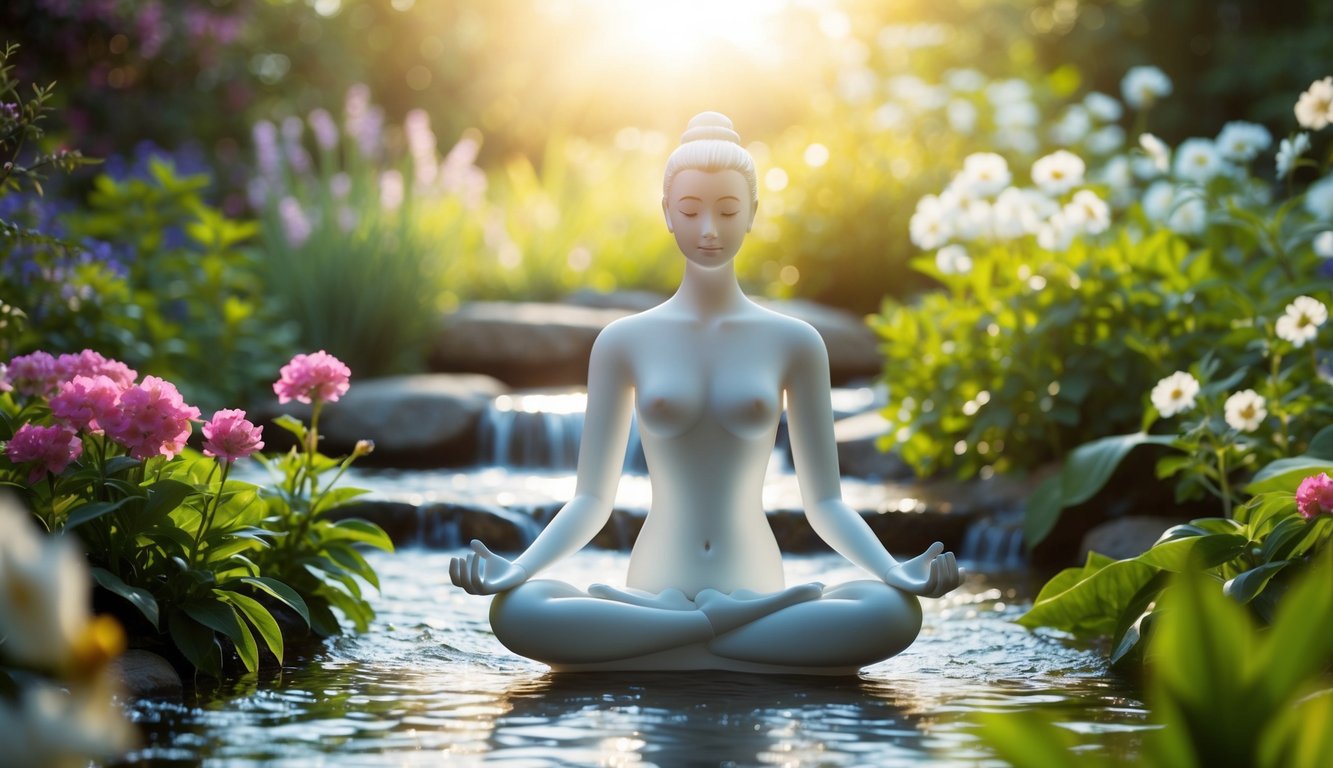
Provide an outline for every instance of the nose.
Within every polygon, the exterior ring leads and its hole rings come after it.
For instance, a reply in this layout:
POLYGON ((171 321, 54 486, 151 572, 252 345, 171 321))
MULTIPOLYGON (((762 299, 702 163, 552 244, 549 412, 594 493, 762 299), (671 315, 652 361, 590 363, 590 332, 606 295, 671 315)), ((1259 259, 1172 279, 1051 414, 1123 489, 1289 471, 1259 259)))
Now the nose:
POLYGON ((711 212, 705 212, 703 215, 702 229, 701 233, 704 238, 716 238, 718 235, 716 224, 716 219, 711 212))

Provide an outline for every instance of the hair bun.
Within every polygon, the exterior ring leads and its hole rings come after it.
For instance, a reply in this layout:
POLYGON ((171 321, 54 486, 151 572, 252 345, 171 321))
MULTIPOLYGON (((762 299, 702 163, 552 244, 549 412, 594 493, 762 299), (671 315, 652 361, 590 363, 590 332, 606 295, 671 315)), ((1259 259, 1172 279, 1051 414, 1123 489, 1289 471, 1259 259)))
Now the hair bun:
POLYGON ((692 118, 681 138, 681 144, 704 140, 716 140, 725 141, 736 144, 740 144, 740 137, 733 129, 731 120, 721 113, 713 112, 703 112, 692 118))

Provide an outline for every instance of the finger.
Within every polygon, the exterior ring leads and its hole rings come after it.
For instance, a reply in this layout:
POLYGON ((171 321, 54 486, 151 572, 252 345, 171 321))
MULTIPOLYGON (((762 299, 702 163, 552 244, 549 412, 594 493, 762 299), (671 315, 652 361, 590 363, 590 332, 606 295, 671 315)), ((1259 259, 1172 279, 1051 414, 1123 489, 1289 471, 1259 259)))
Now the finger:
POLYGON ((459 558, 455 557, 450 559, 448 571, 451 582, 457 586, 461 586, 460 581, 460 562, 459 558))
POLYGON ((471 580, 478 589, 482 588, 483 582, 481 572, 482 558, 479 554, 470 555, 471 565, 470 572, 471 580))
POLYGON ((495 555, 488 549, 484 543, 474 538, 470 543, 471 549, 476 553, 484 557, 489 558, 495 555))
POLYGON ((928 557, 933 558, 941 554, 944 550, 944 546, 942 542, 936 541, 930 545, 924 554, 928 557))
POLYGON ((954 552, 947 553, 950 579, 948 583, 952 586, 956 586, 961 583, 960 571, 954 552))

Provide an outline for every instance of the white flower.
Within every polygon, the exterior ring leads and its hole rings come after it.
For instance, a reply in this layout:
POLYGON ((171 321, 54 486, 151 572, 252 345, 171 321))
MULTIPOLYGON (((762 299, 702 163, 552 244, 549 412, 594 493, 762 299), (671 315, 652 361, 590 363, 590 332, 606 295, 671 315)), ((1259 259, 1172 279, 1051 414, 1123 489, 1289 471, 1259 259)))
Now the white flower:
POLYGON ((1084 161, 1076 155, 1065 150, 1057 150, 1056 152, 1038 159, 1034 164, 1031 172, 1034 183, 1044 192, 1057 197, 1082 184, 1086 167, 1084 161))
POLYGON ((1311 184, 1306 191, 1304 203, 1306 210, 1322 221, 1333 221, 1333 175, 1329 175, 1311 184))
MULTIPOLYGON (((1318 233, 1313 239, 1312 242, 1313 251, 1320 257, 1326 259, 1333 258, 1333 231, 1328 230, 1318 233)), ((0 379, 3 379, 3 373, 0 369, 0 379)))
POLYGON ((1272 136, 1264 126, 1244 121, 1233 121, 1225 124, 1216 139, 1216 148, 1227 159, 1239 162, 1247 162, 1253 160, 1260 152, 1269 148, 1272 143, 1272 136))
POLYGON ((1024 155, 1033 155, 1041 148, 1041 142, 1034 130, 1022 128, 1010 128, 1002 131, 995 136, 995 142, 998 148, 1007 148, 1024 155))
POLYGON ((1192 138, 1181 143, 1176 152, 1174 170, 1176 176, 1202 185, 1226 171, 1223 159, 1214 143, 1208 139, 1192 138))
POLYGON ((1081 142, 1092 129, 1093 125, 1092 119, 1087 109, 1079 105, 1073 105, 1067 109, 1060 121, 1051 128, 1051 139, 1061 146, 1070 146, 1081 142))
POLYGON ((1078 233, 1078 227, 1071 222, 1062 210, 1050 217, 1041 225, 1037 233, 1037 244, 1043 249, 1056 253, 1067 251, 1072 244, 1074 238, 1078 233))
POLYGON ((1150 107, 1161 97, 1169 95, 1172 91, 1172 82, 1163 71, 1153 66, 1138 66, 1130 69, 1123 78, 1121 84, 1122 95, 1126 104, 1132 108, 1140 110, 1150 107))
POLYGON ((1120 102, 1111 96, 1100 92, 1091 92, 1083 99, 1083 105, 1094 118, 1101 122, 1107 123, 1117 121, 1123 116, 1123 108, 1120 102))
POLYGON ((1063 211, 1064 217, 1072 226, 1090 234, 1099 234, 1110 227, 1110 208, 1094 191, 1084 189, 1074 194, 1072 201, 1064 206, 1063 211))
POLYGON ((1034 129, 1040 122, 1040 113, 1036 105, 1029 101, 1014 101, 997 105, 993 117, 996 127, 1002 130, 1034 129))
POLYGON ((915 245, 923 250, 937 249, 947 243, 954 233, 951 213, 937 195, 928 195, 919 200, 909 224, 910 238, 915 245))
POLYGON ((1004 158, 996 153, 973 153, 965 158, 963 168, 957 179, 971 194, 980 197, 991 197, 1008 187, 1012 179, 1012 175, 1004 158))
POLYGON ((1119 125, 1107 125, 1093 132, 1086 138, 1085 145, 1090 152, 1097 155, 1107 155, 1121 148, 1125 140, 1125 132, 1119 125))
POLYGON ((960 238, 966 240, 974 240, 980 238, 993 236, 993 220, 992 205, 988 200, 969 200, 963 207, 957 220, 957 231, 960 238))
POLYGON ((1142 206, 1145 216, 1151 221, 1159 223, 1165 222, 1172 212, 1177 195, 1177 189, 1171 182, 1164 180, 1156 181, 1145 191, 1142 202, 1142 206))
POLYGON ((1299 348, 1316 336, 1319 328, 1328 320, 1328 312, 1324 304, 1309 296, 1300 296, 1293 300, 1285 309, 1284 315, 1278 318, 1275 330, 1278 336, 1299 348))
POLYGON ((1265 399, 1252 389, 1248 389, 1231 394, 1226 401, 1224 407, 1226 423, 1234 429, 1244 432, 1250 432, 1256 430, 1267 415, 1265 399))
POLYGON ((1308 133, 1300 133, 1291 138, 1285 138, 1281 140, 1276 158, 1276 172, 1279 179, 1285 178, 1293 171, 1298 160, 1310 149, 1311 141, 1308 133))
POLYGON ((1302 127, 1312 130, 1320 130, 1333 122, 1333 75, 1313 82, 1309 88, 1299 97, 1294 109, 1297 120, 1302 127))
POLYGON ((1151 402, 1163 418, 1168 418, 1193 408, 1200 386, 1198 381, 1188 372, 1178 371, 1159 381, 1151 391, 1151 402))
POLYGON ((972 134, 975 129, 978 117, 977 109, 973 103, 965 99, 957 98, 950 100, 946 108, 946 114, 950 127, 954 132, 966 135, 972 134))
POLYGON ((953 244, 942 247, 936 252, 936 265, 938 270, 945 275, 967 274, 971 271, 973 262, 962 245, 953 244))
POLYGON ((1027 195, 1020 188, 1008 187, 997 196, 991 210, 993 231, 996 238, 1003 240, 1011 240, 1035 233, 1039 224, 1039 218, 1035 216, 1027 195))
POLYGON ((970 93, 981 89, 986 83, 986 77, 978 70, 967 68, 948 70, 944 75, 945 84, 955 91, 970 93))
POLYGON ((1108 160, 1097 175, 1097 179, 1109 188, 1111 201, 1118 207, 1124 207, 1133 201, 1133 175, 1130 159, 1122 155, 1112 157, 1108 160))
POLYGON ((1150 160, 1153 168, 1159 173, 1165 173, 1170 169, 1171 151, 1169 146, 1159 138, 1150 133, 1142 133, 1139 138, 1139 144, 1150 160))
POLYGON ((41 669, 59 667, 68 661, 77 640, 89 623, 91 579, 82 555, 68 538, 48 538, 37 532, 27 512, 6 495, 0 497, 0 632, 6 657, 19 663, 41 669))
POLYGON ((1207 225, 1207 211, 1204 198, 1192 190, 1177 190, 1171 210, 1166 220, 1167 227, 1178 234, 1189 235, 1202 235, 1207 225))
POLYGON ((999 107, 1020 102, 1030 102, 1032 91, 1031 86, 1024 80, 1020 78, 1013 78, 1001 81, 994 81, 987 85, 985 91, 986 95, 993 105, 999 107))

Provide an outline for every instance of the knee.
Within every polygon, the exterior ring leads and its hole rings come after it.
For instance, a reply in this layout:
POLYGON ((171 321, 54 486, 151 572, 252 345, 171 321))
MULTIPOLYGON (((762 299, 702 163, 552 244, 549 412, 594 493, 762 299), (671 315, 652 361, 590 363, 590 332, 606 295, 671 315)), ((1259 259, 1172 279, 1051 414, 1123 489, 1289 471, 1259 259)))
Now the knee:
POLYGON ((561 582, 545 580, 528 581, 513 589, 496 595, 491 604, 489 615, 493 633, 500 642, 513 652, 536 659, 545 646, 540 640, 552 630, 551 622, 557 618, 551 602, 560 597, 567 597, 578 593, 577 589, 561 582))
POLYGON ((895 655, 906 649, 918 636, 922 626, 922 610, 918 597, 880 582, 867 582, 856 583, 857 598, 866 606, 868 636, 876 638, 881 659, 895 655))

